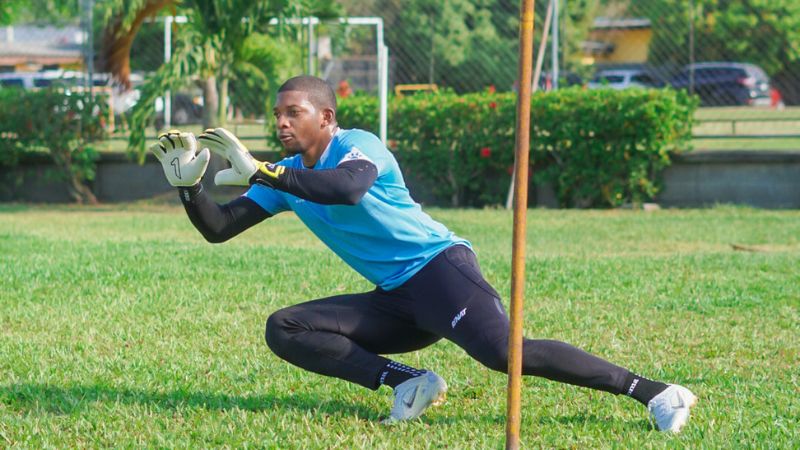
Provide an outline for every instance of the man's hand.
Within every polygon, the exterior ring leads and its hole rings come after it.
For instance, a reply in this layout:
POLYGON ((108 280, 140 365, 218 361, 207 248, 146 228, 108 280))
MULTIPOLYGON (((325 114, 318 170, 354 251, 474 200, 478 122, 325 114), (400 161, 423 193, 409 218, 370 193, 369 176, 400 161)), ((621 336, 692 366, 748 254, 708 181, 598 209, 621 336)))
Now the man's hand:
POLYGON ((285 171, 284 167, 256 160, 249 152, 247 148, 230 132, 224 128, 206 129, 198 139, 204 147, 228 160, 231 164, 231 168, 219 171, 215 176, 215 184, 224 185, 247 186, 256 181, 253 177, 258 173, 261 180, 266 179, 268 183, 270 178, 277 180, 281 174, 285 171))
POLYGON ((200 153, 196 153, 197 147, 197 141, 192 133, 185 133, 174 129, 159 136, 159 142, 150 147, 150 151, 154 154, 161 164, 167 179, 172 186, 179 187, 190 187, 199 183, 209 163, 210 154, 208 149, 204 149, 200 153))

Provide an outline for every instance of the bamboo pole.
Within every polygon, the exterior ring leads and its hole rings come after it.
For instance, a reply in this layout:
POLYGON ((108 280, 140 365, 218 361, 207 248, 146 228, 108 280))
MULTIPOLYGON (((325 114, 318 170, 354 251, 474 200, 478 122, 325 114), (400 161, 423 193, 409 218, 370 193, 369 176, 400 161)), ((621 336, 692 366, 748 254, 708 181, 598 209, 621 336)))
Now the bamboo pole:
POLYGON ((533 33, 534 29, 534 0, 521 0, 519 44, 520 52, 518 70, 519 89, 517 100, 517 115, 515 149, 514 221, 512 247, 512 266, 509 345, 507 403, 506 449, 520 449, 520 399, 522 368, 522 316, 523 308, 525 245, 530 137, 530 123, 533 33))

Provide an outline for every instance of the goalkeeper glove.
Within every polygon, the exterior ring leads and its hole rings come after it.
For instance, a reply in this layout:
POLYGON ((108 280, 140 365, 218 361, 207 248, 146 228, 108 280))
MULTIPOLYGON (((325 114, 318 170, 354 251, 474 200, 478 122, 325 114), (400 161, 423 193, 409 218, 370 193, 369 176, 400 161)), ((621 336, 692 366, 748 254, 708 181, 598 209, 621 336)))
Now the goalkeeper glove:
POLYGON ((159 142, 151 146, 150 150, 160 162, 169 183, 176 187, 190 187, 199 183, 208 165, 210 156, 207 148, 196 154, 197 146, 197 141, 192 133, 185 133, 174 129, 159 136, 159 142))
POLYGON ((230 162, 231 168, 219 171, 215 176, 215 184, 220 185, 246 186, 258 182, 272 186, 285 173, 285 167, 265 162, 259 161, 252 157, 247 148, 230 132, 224 128, 206 129, 198 138, 202 145, 216 154, 220 155, 230 162))

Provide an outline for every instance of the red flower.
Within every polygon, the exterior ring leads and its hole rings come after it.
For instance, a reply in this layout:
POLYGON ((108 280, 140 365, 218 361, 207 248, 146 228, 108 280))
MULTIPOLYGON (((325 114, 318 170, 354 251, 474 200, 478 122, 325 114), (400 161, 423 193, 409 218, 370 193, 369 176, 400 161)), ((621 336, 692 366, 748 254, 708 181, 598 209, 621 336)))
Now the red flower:
POLYGON ((491 149, 488 147, 484 147, 480 149, 480 156, 483 158, 489 158, 491 155, 491 149))
POLYGON ((507 171, 508 174, 511 175, 514 173, 514 166, 512 165, 510 166, 508 166, 506 171, 507 171))
POLYGON ((494 94, 496 91, 496 89, 494 85, 489 85, 487 89, 487 92, 490 94, 494 94))
POLYGON ((497 103, 493 101, 489 103, 489 107, 492 109, 496 109, 497 107, 497 103))
POLYGON ((398 141, 393 139, 389 139, 387 143, 387 147, 391 149, 396 149, 398 145, 398 141))

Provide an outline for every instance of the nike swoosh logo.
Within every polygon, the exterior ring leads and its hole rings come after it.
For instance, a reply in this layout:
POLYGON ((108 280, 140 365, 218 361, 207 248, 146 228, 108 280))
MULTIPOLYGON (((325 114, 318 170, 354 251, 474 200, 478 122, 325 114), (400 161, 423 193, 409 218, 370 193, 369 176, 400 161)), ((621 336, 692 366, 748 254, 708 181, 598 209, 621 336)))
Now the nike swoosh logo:
POLYGON ((413 404, 417 394, 419 387, 416 387, 414 390, 410 400, 404 399, 403 402, 405 406, 409 408, 413 407, 413 404))
POLYGON ((673 404, 673 408, 684 408, 686 405, 682 395, 678 394, 677 396, 676 394, 677 400, 677 404, 673 404))

